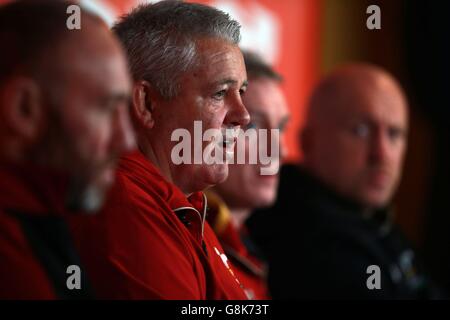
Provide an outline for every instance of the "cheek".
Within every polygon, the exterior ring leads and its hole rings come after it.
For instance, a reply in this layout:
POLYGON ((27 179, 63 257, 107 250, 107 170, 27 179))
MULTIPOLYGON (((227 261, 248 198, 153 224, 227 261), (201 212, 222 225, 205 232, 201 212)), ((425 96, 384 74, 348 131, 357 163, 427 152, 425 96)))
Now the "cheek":
POLYGON ((395 166, 399 167, 402 166, 405 156, 406 146, 407 145, 403 144, 394 149, 394 154, 393 161, 395 165, 395 166))
POLYGON ((229 170, 229 174, 225 182, 229 188, 236 188, 236 186, 238 186, 242 184, 242 182, 245 182, 245 177, 243 176, 244 172, 243 167, 242 165, 233 164, 228 166, 229 170))
POLYGON ((91 159, 95 161, 102 161, 107 157, 112 136, 112 125, 107 117, 97 117, 94 116, 90 117, 86 117, 79 127, 76 138, 80 143, 80 152, 83 158, 87 159, 91 159))
POLYGON ((223 125, 226 114, 225 109, 223 108, 217 108, 215 109, 210 107, 206 107, 202 110, 204 110, 200 116, 200 120, 202 121, 203 130, 209 129, 211 128, 216 129, 220 129, 223 125))
POLYGON ((319 170, 322 176, 327 179, 330 183, 337 184, 352 184, 355 180, 359 180, 359 176, 363 173, 366 167, 367 158, 364 149, 364 147, 361 142, 347 137, 341 137, 337 136, 323 143, 323 147, 321 151, 317 156, 316 161, 319 165, 319 170))
MULTIPOLYGON (((259 170, 259 166, 250 164, 242 164, 244 165, 239 165, 238 177, 241 185, 250 186, 250 187, 254 184, 258 174, 259 170)), ((239 185, 240 184, 235 185, 238 187, 239 185)))
POLYGON ((255 188, 255 169, 256 165, 229 165, 229 173, 228 177, 223 186, 225 188, 231 193, 236 195, 237 197, 241 196, 246 196, 249 192, 255 188))
POLYGON ((356 168, 364 166, 368 156, 368 149, 365 142, 357 139, 351 138, 346 139, 338 140, 337 139, 336 144, 330 144, 330 146, 334 146, 335 154, 329 155, 332 157, 334 156, 344 167, 348 166, 356 168))

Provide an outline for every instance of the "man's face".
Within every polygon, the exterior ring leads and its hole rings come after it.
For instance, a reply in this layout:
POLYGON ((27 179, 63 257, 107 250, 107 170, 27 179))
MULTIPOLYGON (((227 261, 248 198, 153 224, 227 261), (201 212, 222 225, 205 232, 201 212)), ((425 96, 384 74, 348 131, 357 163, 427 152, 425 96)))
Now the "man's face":
MULTIPOLYGON (((261 146, 267 151, 271 150, 270 139, 270 129, 279 129, 280 154, 281 159, 285 154, 284 137, 284 129, 288 119, 288 108, 280 85, 277 81, 266 78, 260 78, 251 81, 247 91, 243 97, 243 101, 251 116, 251 121, 245 129, 268 130, 268 138, 265 145, 261 146)), ((274 175, 261 175, 261 164, 247 164, 236 164, 230 165, 229 176, 225 182, 217 186, 216 189, 229 205, 233 207, 248 208, 257 208, 271 205, 275 200, 279 177, 278 173, 274 175)), ((249 159, 249 144, 247 139, 239 139, 237 143, 245 143, 246 159, 249 159)), ((280 159, 276 159, 276 163, 271 165, 279 166, 280 159)))
MULTIPOLYGON (((201 121, 203 131, 210 129, 216 129, 221 130, 229 128, 239 129, 240 125, 246 125, 250 119, 241 99, 241 95, 246 89, 246 73, 242 55, 238 47, 221 40, 209 39, 197 40, 198 63, 192 71, 188 72, 181 77, 179 94, 173 99, 161 102, 161 108, 157 108, 155 115, 155 125, 152 130, 157 133, 157 137, 160 142, 160 152, 168 159, 172 182, 179 187, 186 194, 205 189, 207 187, 224 181, 228 174, 228 163, 205 164, 203 157, 201 164, 193 164, 195 149, 194 121, 201 121), (171 135, 173 131, 181 128, 187 129, 190 133, 192 164, 185 164, 175 165, 171 157, 172 148, 179 142, 171 141, 171 135)), ((221 144, 224 152, 234 152, 234 142, 225 145, 221 144)), ((209 143, 200 141, 195 142, 204 150, 209 143)))
MULTIPOLYGON (((101 204, 104 194, 109 186, 113 183, 115 165, 119 155, 124 151, 133 147, 134 139, 129 118, 128 109, 130 82, 124 55, 110 34, 104 34, 110 41, 105 41, 104 46, 101 50, 97 51, 98 47, 89 47, 85 54, 73 54, 70 68, 64 71, 64 85, 57 104, 52 112, 55 122, 51 124, 45 141, 52 141, 52 161, 69 172, 72 178, 74 204, 88 210, 96 210, 101 204)), ((98 35, 94 32, 92 36, 98 35)))
POLYGON ((316 172, 323 180, 341 194, 355 200, 364 205, 372 207, 380 207, 386 205, 390 200, 400 180, 407 136, 407 112, 405 102, 398 90, 388 81, 381 81, 371 88, 356 88, 355 92, 337 100, 326 120, 320 128, 314 129, 312 147, 310 158, 316 172))

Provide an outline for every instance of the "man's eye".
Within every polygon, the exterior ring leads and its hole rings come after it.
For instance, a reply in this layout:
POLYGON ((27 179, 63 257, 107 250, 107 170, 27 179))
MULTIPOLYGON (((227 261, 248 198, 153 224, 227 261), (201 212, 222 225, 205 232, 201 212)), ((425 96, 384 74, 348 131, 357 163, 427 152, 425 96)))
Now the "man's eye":
POLYGON ((369 127, 365 124, 359 124, 355 126, 354 126, 352 131, 357 137, 364 138, 368 137, 370 132, 369 127))
POLYGON ((219 100, 223 99, 226 93, 226 90, 222 90, 217 92, 213 95, 213 98, 219 100))
POLYGON ((101 108, 103 112, 109 113, 113 113, 117 108, 117 103, 111 102, 113 101, 109 101, 105 103, 104 103, 101 108))
POLYGON ((239 91, 240 95, 243 96, 245 94, 246 90, 247 89, 241 88, 239 91))
POLYGON ((397 140, 403 137, 403 135, 404 135, 402 130, 397 128, 390 128, 388 131, 389 138, 392 140, 397 140))
POLYGON ((280 132, 284 132, 286 128, 289 121, 289 119, 290 118, 286 117, 280 121, 279 125, 278 126, 278 130, 279 128, 280 132))

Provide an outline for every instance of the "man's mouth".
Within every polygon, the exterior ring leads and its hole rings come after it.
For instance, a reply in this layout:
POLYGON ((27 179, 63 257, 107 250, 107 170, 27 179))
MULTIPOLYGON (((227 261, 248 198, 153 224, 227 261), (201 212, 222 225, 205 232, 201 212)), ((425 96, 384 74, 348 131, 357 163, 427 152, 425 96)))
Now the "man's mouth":
POLYGON ((228 139, 224 137, 222 142, 223 148, 229 148, 233 147, 234 149, 234 145, 236 141, 236 138, 232 137, 234 138, 228 139))
POLYGON ((226 159, 229 160, 234 156, 234 150, 237 139, 238 130, 234 129, 228 128, 226 129, 222 129, 222 146, 225 151, 226 159))
POLYGON ((389 183, 390 177, 389 173, 385 171, 374 171, 373 173, 372 171, 369 177, 371 185, 372 185, 378 188, 383 188, 389 183))
POLYGON ((234 154, 234 153, 236 138, 228 138, 224 137, 223 139, 222 146, 225 152, 225 159, 228 161, 233 158, 234 154))

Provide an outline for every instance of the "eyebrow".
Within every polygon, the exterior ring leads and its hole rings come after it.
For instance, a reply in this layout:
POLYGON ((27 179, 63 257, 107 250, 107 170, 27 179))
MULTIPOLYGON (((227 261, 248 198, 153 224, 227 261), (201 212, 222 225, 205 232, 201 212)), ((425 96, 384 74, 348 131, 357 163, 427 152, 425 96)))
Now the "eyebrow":
MULTIPOLYGON (((238 83, 238 81, 233 79, 224 79, 222 80, 218 82, 217 81, 217 85, 222 85, 227 84, 234 85, 238 83)), ((244 81, 241 87, 247 87, 248 85, 248 80, 244 80, 244 81)))
POLYGON ((109 103, 112 102, 121 102, 119 101, 127 102, 131 102, 131 95, 126 93, 114 93, 110 95, 105 97, 104 96, 104 101, 109 103))
POLYGON ((281 119, 280 123, 285 123, 289 121, 291 117, 289 116, 291 115, 286 115, 281 119))
MULTIPOLYGON (((254 116, 261 117, 265 118, 266 117, 266 113, 259 111, 250 111, 250 113, 254 116)), ((289 120, 290 119, 290 115, 286 115, 281 118, 280 122, 285 122, 289 120)))
POLYGON ((258 111, 249 111, 250 115, 251 114, 253 120, 253 117, 264 118, 266 118, 266 114, 262 112, 258 111))
MULTIPOLYGON (((250 111, 250 116, 251 114, 252 122, 255 118, 265 121, 267 121, 267 116, 265 113, 258 111, 250 111)), ((279 125, 286 125, 290 119, 291 118, 290 115, 286 115, 281 118, 281 120, 276 124, 279 125)))

